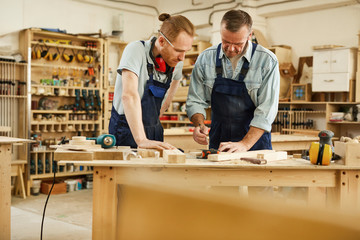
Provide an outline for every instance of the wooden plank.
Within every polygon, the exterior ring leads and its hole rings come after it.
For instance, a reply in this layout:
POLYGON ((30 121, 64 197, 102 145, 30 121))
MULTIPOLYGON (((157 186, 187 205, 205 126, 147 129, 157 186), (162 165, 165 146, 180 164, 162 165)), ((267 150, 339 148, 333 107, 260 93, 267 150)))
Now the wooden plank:
POLYGON ((258 153, 257 156, 257 158, 264 159, 268 161, 268 162, 271 161, 286 160, 287 158, 287 152, 285 151, 278 151, 276 152, 262 153, 258 153))
POLYGON ((208 160, 211 161, 221 161, 234 160, 239 159, 243 157, 253 158, 257 158, 257 154, 272 152, 276 152, 273 150, 259 150, 255 151, 250 151, 246 152, 234 153, 221 152, 218 154, 209 154, 208 156, 208 160))
POLYGON ((62 160, 80 160, 78 161, 85 160, 93 160, 93 152, 87 151, 72 151, 60 149, 57 149, 54 154, 54 159, 55 161, 62 160))
POLYGON ((94 172, 93 176, 94 180, 93 185, 93 206, 92 235, 92 239, 107 239, 111 240, 115 239, 117 229, 116 228, 116 218, 118 206, 121 196, 116 190, 116 177, 114 174, 114 169, 109 167, 98 167, 94 172), (96 226, 103 226, 100 228, 96 226))
POLYGON ((161 153, 162 152, 154 149, 144 149, 138 148, 137 151, 138 155, 139 155, 143 158, 159 158, 161 153))
POLYGON ((126 150, 110 149, 106 149, 103 151, 94 151, 93 154, 93 160, 123 160, 123 151, 125 151, 126 150))
POLYGON ((165 161, 165 162, 172 163, 185 163, 185 161, 186 155, 184 153, 177 149, 173 149, 171 150, 163 150, 163 157, 165 161))

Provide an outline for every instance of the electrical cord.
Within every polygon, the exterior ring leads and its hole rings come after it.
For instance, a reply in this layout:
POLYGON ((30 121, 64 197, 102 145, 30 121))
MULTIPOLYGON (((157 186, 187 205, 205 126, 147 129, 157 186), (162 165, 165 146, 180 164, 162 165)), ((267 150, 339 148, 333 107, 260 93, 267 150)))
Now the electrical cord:
POLYGON ((42 240, 43 232, 43 226, 45 215, 45 213, 48 201, 50 196, 55 183, 57 168, 57 162, 53 160, 53 169, 54 173, 53 182, 47 197, 44 207, 42 218, 41 227, 41 231, 40 240, 42 240))
MULTIPOLYGON (((42 218, 41 227, 40 240, 42 240, 43 232, 43 226, 45 215, 47 204, 53 188, 55 184, 57 168, 57 161, 52 160, 53 166, 54 177, 53 178, 53 182, 47 197, 44 207, 42 218)), ((66 142, 66 136, 63 136, 59 144, 57 145, 65 144, 66 142)))

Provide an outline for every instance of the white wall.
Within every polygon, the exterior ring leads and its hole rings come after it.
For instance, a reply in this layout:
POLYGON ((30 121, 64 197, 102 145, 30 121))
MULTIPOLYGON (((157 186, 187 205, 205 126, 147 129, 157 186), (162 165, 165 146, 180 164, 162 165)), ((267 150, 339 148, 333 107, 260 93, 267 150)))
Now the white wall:
POLYGON ((114 28, 113 20, 121 13, 123 17, 123 33, 121 37, 123 41, 131 41, 137 39, 147 39, 154 31, 155 22, 157 18, 156 12, 152 9, 125 4, 117 4, 105 1, 94 1, 99 4, 90 4, 85 1, 63 0, 0 0, 0 50, 10 45, 13 51, 18 47, 18 37, 17 32, 22 29, 31 27, 54 28, 64 29, 69 33, 97 33, 101 28, 103 33, 111 34, 111 32, 114 28))
MULTIPOLYGON (((122 39, 127 42, 147 38, 158 29, 161 22, 157 20, 157 14, 154 9, 102 0, 59 0, 0 0, 0 35, 18 31, 24 28, 33 27, 44 27, 65 29, 70 33, 79 33, 98 32, 101 28, 103 33, 109 33, 114 29, 113 19, 122 13, 123 19, 123 31, 122 39)), ((299 56, 312 56, 312 45, 335 44, 349 46, 357 46, 358 39, 357 35, 360 30, 360 4, 342 7, 337 7, 332 9, 311 11, 304 13, 290 13, 285 16, 266 17, 266 8, 241 8, 252 15, 254 22, 254 28, 261 30, 271 45, 287 44, 293 48, 293 63, 296 68, 299 56)), ((212 11, 234 7, 239 1, 220 5, 207 10, 182 13, 187 17, 197 26, 198 39, 208 40, 215 44, 220 43, 219 23, 226 10, 214 13, 211 19, 213 26, 208 25, 209 16, 212 11)), ((219 0, 198 0, 194 2, 202 4, 193 6, 190 0, 137 0, 133 2, 151 5, 157 7, 160 13, 165 12, 172 14, 183 10, 204 8, 220 2, 219 0)), ((4 46, 12 45, 14 49, 18 44, 18 34, 11 34, 0 38, 0 52, 4 46)), ((286 4, 270 6, 274 9, 282 8, 285 13, 287 8, 286 4)), ((266 0, 246 1, 255 4, 261 4, 266 0)), ((299 3, 315 4, 311 1, 305 0, 299 3)), ((347 0, 327 0, 333 2, 341 2, 347 0)), ((324 4, 324 0, 318 0, 324 4)), ((268 13, 274 11, 268 9, 268 13)))
POLYGON ((298 58, 302 56, 312 56, 312 46, 319 45, 326 45, 330 44, 343 45, 347 47, 358 47, 358 35, 360 31, 360 9, 359 5, 351 5, 353 6, 340 7, 332 9, 315 11, 306 13, 296 14, 285 16, 267 18, 266 22, 267 24, 267 39, 271 45, 276 45, 283 44, 291 46, 293 51, 293 62, 297 69, 298 58))

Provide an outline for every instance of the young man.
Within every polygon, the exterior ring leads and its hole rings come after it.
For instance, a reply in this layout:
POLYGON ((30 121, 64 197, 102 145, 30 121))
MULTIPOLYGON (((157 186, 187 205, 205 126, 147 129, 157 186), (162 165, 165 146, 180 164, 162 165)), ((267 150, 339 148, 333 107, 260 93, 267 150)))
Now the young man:
POLYGON ((158 19, 163 22, 159 31, 158 38, 154 37, 147 41, 138 41, 128 44, 124 51, 117 71, 118 73, 115 88, 113 106, 109 126, 109 133, 116 136, 117 145, 145 148, 168 149, 175 148, 167 143, 163 142, 163 129, 159 120, 159 116, 167 109, 174 95, 182 77, 182 69, 185 52, 191 49, 195 32, 193 24, 186 18, 180 15, 176 16, 171 16, 168 14, 161 14, 158 19), (166 92, 168 97, 163 102, 166 92))
POLYGON ((222 18, 220 31, 222 43, 205 50, 198 58, 192 73, 186 109, 189 117, 195 126, 193 137, 196 142, 204 145, 208 144, 207 138, 208 128, 203 124, 206 116, 205 109, 211 105, 212 118, 209 147, 230 152, 239 152, 251 150, 271 149, 271 125, 277 115, 280 78, 279 74, 278 61, 273 53, 261 46, 251 42, 252 28, 252 19, 246 12, 239 10, 229 10, 222 18))

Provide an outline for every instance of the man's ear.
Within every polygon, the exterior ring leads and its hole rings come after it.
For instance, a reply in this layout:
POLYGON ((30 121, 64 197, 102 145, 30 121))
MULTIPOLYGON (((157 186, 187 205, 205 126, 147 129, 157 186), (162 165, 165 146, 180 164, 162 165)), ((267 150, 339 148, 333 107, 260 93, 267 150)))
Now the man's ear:
POLYGON ((161 47, 163 47, 165 43, 166 40, 160 35, 158 38, 159 43, 161 47))
POLYGON ((252 30, 248 37, 248 40, 251 40, 252 38, 253 31, 252 33, 252 30))

